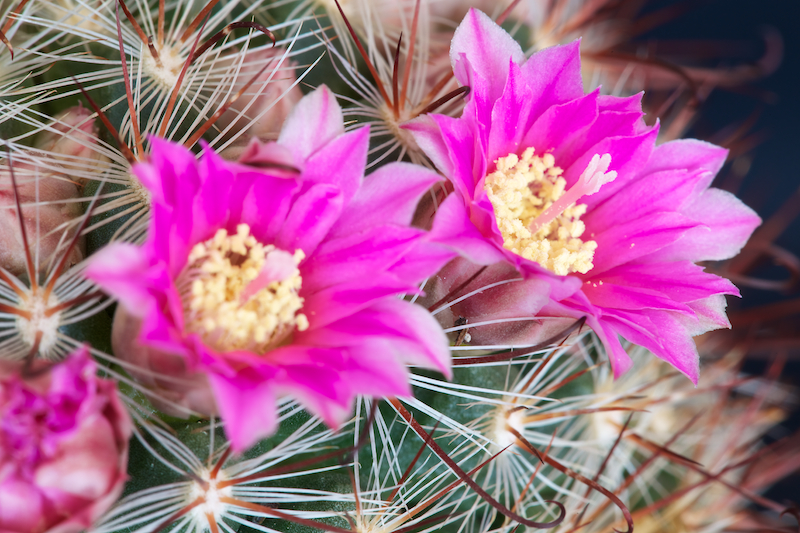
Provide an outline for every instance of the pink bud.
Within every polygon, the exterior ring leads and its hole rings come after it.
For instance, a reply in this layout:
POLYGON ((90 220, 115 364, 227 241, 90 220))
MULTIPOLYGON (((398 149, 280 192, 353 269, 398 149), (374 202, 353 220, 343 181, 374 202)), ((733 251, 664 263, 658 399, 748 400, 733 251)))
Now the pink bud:
POLYGON ((64 160, 73 160, 77 158, 98 159, 102 157, 92 148, 98 141, 96 122, 91 118, 92 112, 79 105, 70 108, 57 118, 51 128, 42 132, 37 139, 35 147, 44 152, 48 152, 59 160, 58 155, 66 156, 64 160))
POLYGON ((115 382, 96 377, 95 365, 88 355, 86 348, 81 348, 60 364, 23 375, 21 364, 0 363, 0 531, 11 533, 72 533, 85 530, 115 503, 122 491, 126 478, 129 439, 132 433, 131 421, 117 394, 115 382))
MULTIPOLYGON (((71 221, 82 214, 81 204, 77 200, 81 195, 81 188, 89 176, 100 172, 100 167, 107 159, 95 148, 98 142, 97 127, 90 111, 79 105, 67 110, 38 135, 34 148, 18 152, 11 157, 13 168, 31 254, 35 255, 38 246, 39 265, 43 265, 57 252, 62 253, 71 239, 71 233, 65 236, 64 232, 71 221)), ((19 276, 26 271, 26 257, 8 160, 3 158, 0 162, 0 265, 19 276)), ((84 259, 83 239, 69 253, 69 265, 77 263, 84 259)))
POLYGON ((209 416, 217 413, 216 405, 205 373, 193 373, 188 369, 185 358, 178 354, 162 351, 151 346, 144 346, 139 341, 141 320, 131 314, 120 304, 116 310, 112 330, 112 347, 116 357, 132 365, 125 367, 129 374, 154 394, 147 397, 155 407, 168 415, 186 418, 189 410, 209 416))
MULTIPOLYGON (((53 173, 36 164, 13 162, 17 186, 16 190, 22 209, 24 224, 31 255, 36 255, 38 246, 39 265, 43 265, 57 252, 63 253, 71 239, 71 233, 62 239, 69 222, 82 214, 79 202, 72 201, 80 196, 77 184, 66 175, 53 173)), ((15 193, 7 160, 0 160, 0 237, 0 265, 16 275, 26 273, 26 253, 16 205, 15 193)), ((84 256, 82 242, 69 251, 69 265, 80 262, 84 256)))
POLYGON ((421 305, 429 308, 443 328, 454 330, 450 335, 452 341, 459 339, 472 345, 533 346, 567 329, 575 319, 539 316, 541 308, 548 303, 551 291, 547 279, 535 277, 525 280, 513 266, 507 263, 499 263, 487 266, 477 265, 463 258, 457 258, 446 264, 438 274, 430 279, 424 288, 426 296, 420 300, 421 305))
POLYGON ((272 140, 277 139, 285 119, 303 95, 298 85, 294 85, 296 79, 294 62, 282 58, 285 51, 280 48, 266 48, 248 52, 240 66, 241 57, 237 55, 220 61, 219 67, 227 65, 233 74, 238 71, 237 80, 232 92, 234 95, 255 77, 255 81, 246 90, 216 122, 218 128, 223 129, 234 122, 233 130, 238 131, 248 127, 245 134, 249 137, 256 137, 263 140, 272 140))

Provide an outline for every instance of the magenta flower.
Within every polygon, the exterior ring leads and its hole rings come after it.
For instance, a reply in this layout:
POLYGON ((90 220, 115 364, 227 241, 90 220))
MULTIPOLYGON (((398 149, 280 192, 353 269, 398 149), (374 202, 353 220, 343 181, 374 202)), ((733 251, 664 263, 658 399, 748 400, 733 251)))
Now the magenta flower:
POLYGON ((206 373, 228 436, 236 450, 241 450, 276 429, 276 397, 291 395, 332 426, 349 416, 355 395, 388 396, 411 394, 406 363, 436 369, 449 375, 450 361, 446 337, 426 310, 397 298, 398 294, 418 291, 418 283, 444 264, 443 254, 429 254, 426 232, 409 226, 418 199, 439 177, 434 172, 409 164, 389 164, 363 180, 369 139, 366 127, 344 134, 341 109, 325 86, 304 97, 291 113, 276 144, 253 143, 239 161, 249 165, 226 162, 207 148, 200 160, 183 148, 154 138, 151 160, 133 169, 154 196, 148 240, 142 247, 116 243, 99 252, 86 273, 120 301, 128 313, 142 320, 140 343, 186 358, 190 370, 206 373))
POLYGON ((117 394, 115 382, 96 377, 95 366, 84 347, 66 360, 45 371, 38 371, 27 377, 20 375, 21 364, 0 362, 0 531, 11 533, 76 533, 90 527, 117 499, 121 493, 126 479, 128 444, 132 431, 131 421, 117 394))
POLYGON ((580 70, 579 43, 545 49, 526 60, 518 44, 484 14, 472 9, 456 31, 451 48, 451 60, 457 79, 472 90, 463 115, 457 119, 433 114, 409 126, 421 148, 453 184, 454 193, 442 204, 432 230, 439 240, 476 263, 510 262, 527 279, 560 277, 562 291, 551 291, 550 300, 539 311, 540 316, 585 316, 605 346, 617 377, 632 364, 619 342, 618 335, 647 348, 697 382, 698 358, 691 336, 728 324, 724 311, 724 294, 739 294, 730 282, 705 272, 695 261, 728 258, 737 252, 760 221, 756 215, 730 194, 708 187, 725 158, 725 150, 697 141, 674 142, 655 148, 657 128, 644 125, 639 96, 622 98, 600 95, 598 91, 584 94, 580 70))

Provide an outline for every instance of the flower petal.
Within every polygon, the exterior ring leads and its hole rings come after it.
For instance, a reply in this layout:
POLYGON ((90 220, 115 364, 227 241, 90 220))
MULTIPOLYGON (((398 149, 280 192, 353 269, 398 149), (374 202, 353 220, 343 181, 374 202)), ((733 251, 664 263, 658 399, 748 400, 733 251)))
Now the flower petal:
POLYGON ((532 116, 540 116, 548 107, 560 104, 583 97, 584 93, 580 62, 580 41, 576 40, 569 44, 546 48, 531 56, 522 67, 522 74, 526 80, 530 89, 530 95, 535 102, 531 111, 532 116))
POLYGON ((325 237, 338 218, 343 207, 343 195, 338 188, 328 185, 316 185, 297 198, 291 208, 282 227, 278 232, 274 241, 276 246, 292 253, 298 249, 302 250, 307 256, 313 254, 321 240, 325 237))
POLYGON ((507 77, 509 60, 522 63, 525 57, 520 45, 504 30, 481 11, 471 8, 455 32, 451 43, 450 58, 456 79, 463 85, 470 87, 472 91, 483 94, 492 101, 496 100, 502 93, 507 77), (475 80, 473 73, 478 73, 481 77, 475 80), (468 63, 463 60, 468 57, 468 63))
POLYGON ((681 211, 684 215, 702 223, 687 232, 682 239, 659 251, 656 257, 662 261, 690 260, 694 261, 723 260, 734 256, 740 251, 754 230, 762 222, 757 214, 732 194, 712 187, 696 197, 695 201, 681 211))
POLYGON ((390 163, 373 172, 365 181, 348 206, 347 210, 338 221, 330 236, 334 238, 363 231, 373 227, 393 224, 406 226, 410 224, 420 198, 431 186, 442 179, 439 175, 423 167, 406 163, 390 163))
POLYGON ((209 373, 209 380, 222 418, 225 422, 225 432, 233 450, 242 453, 260 439, 274 432, 278 426, 276 401, 273 389, 274 385, 264 374, 265 370, 261 368, 259 372, 243 370, 232 377, 213 373, 209 373))
POLYGON ((369 127, 363 127, 330 140, 328 144, 315 152, 307 161, 303 176, 303 180, 317 184, 330 184, 342 191, 345 204, 347 204, 361 185, 366 165, 369 142, 369 127))
POLYGON ((485 236, 479 232, 472 222, 461 198, 454 194, 448 197, 438 209, 430 235, 430 241, 440 244, 478 264, 490 264, 505 260, 506 255, 492 242, 487 240, 485 236))
POLYGON ((279 136, 278 143, 289 149, 297 161, 305 161, 320 149, 325 146, 338 136, 344 133, 342 113, 334 95, 326 86, 322 85, 301 99, 289 115, 279 136))
POLYGON ((140 247, 125 243, 110 243, 93 255, 85 270, 85 276, 94 281, 105 291, 113 295, 126 307, 142 314, 146 313, 154 301, 149 291, 149 285, 146 274, 150 267, 146 254, 140 247))

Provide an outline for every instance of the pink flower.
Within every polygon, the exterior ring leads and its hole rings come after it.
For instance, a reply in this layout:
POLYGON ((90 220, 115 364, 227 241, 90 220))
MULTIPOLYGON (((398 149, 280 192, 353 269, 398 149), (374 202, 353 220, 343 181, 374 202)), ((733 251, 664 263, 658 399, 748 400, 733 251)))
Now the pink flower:
POLYGON ((135 166, 136 175, 154 195, 148 241, 141 247, 114 243, 95 256, 86 273, 120 301, 128 313, 142 320, 140 343, 185 358, 190 371, 206 373, 228 436, 236 450, 242 450, 276 429, 276 397, 291 395, 332 426, 349 416, 355 395, 387 396, 411 394, 406 363, 449 372, 449 352, 445 335, 426 310, 397 298, 398 294, 418 291, 418 283, 441 266, 447 257, 432 253, 424 230, 408 227, 419 197, 440 178, 434 172, 409 164, 389 164, 363 180, 369 138, 367 127, 345 134, 341 111, 331 92, 325 86, 304 97, 291 113, 276 144, 253 143, 240 160, 246 164, 228 163, 207 149, 200 160, 181 147, 154 138, 151 162, 135 166))
POLYGON ((579 43, 545 49, 526 60, 518 43, 485 15, 472 9, 456 31, 451 48, 451 60, 457 79, 472 90, 463 115, 457 119, 434 115, 409 126, 420 146, 453 184, 454 192, 441 206, 432 230, 440 241, 476 263, 510 262, 526 279, 556 277, 563 282, 562 291, 551 291, 550 300, 537 312, 542 316, 586 317, 605 346, 617 377, 632 364, 618 340, 619 335, 652 351, 697 382, 699 361, 691 336, 726 324, 723 294, 739 294, 729 281, 707 273, 694 262, 734 256, 760 221, 756 215, 730 194, 708 187, 725 158, 725 150, 699 141, 674 142, 655 148, 657 127, 649 128, 643 122, 639 96, 620 98, 583 92, 580 70, 579 43))
POLYGON ((116 501, 122 491, 126 478, 128 443, 132 430, 130 419, 117 395, 115 383, 95 376, 95 366, 84 347, 74 353, 66 360, 43 372, 35 372, 29 377, 20 374, 21 364, 2 363, 0 367, 0 530, 11 533, 69 533, 85 530, 116 501))

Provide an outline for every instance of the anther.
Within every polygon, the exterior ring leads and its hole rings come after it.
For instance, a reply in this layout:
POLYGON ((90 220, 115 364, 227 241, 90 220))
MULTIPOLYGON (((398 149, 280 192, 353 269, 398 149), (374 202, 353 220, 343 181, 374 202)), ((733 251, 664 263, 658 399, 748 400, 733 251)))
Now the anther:
POLYGON ((586 170, 575 185, 565 193, 566 181, 561 175, 563 170, 556 166, 554 156, 549 152, 537 157, 532 147, 527 149, 519 156, 513 153, 496 161, 496 171, 486 177, 484 187, 493 206, 497 225, 503 237, 505 248, 560 275, 566 275, 573 272, 587 273, 592 267, 592 260, 597 244, 593 241, 584 241, 580 238, 586 229, 580 218, 586 211, 586 205, 574 203, 581 196, 594 193, 605 183, 616 177, 616 173, 607 171, 611 156, 595 156, 586 170))

